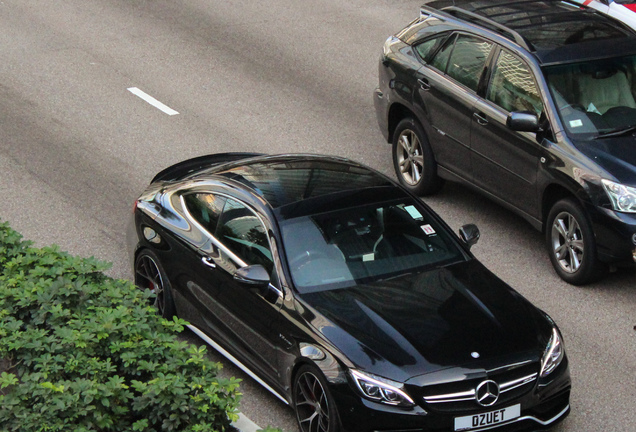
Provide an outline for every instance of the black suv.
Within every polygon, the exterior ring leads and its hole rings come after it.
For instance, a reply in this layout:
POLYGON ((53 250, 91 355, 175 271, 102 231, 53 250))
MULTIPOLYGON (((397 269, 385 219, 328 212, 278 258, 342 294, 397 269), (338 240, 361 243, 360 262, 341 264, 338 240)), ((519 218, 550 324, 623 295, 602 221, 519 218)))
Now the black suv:
POLYGON ((379 84, 374 99, 380 129, 393 148, 394 167, 400 181, 420 196, 437 192, 445 179, 465 183, 521 215, 544 234, 552 263, 560 277, 573 284, 585 284, 603 275, 609 263, 636 261, 636 33, 623 23, 572 2, 541 0, 486 0, 431 2, 421 6, 420 17, 385 42, 379 68, 379 84))

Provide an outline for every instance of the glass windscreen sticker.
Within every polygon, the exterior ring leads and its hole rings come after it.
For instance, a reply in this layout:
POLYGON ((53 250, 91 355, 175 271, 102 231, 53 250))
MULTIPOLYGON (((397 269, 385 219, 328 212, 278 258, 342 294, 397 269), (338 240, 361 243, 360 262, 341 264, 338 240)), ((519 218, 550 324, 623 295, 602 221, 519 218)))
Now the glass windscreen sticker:
POLYGON ((581 120, 579 119, 575 119, 577 120, 573 120, 569 121, 570 127, 574 128, 579 127, 581 127, 583 124, 581 120))
POLYGON ((413 206, 411 205, 407 205, 409 206, 405 206, 404 208, 409 214, 413 219, 421 219, 422 217, 421 213, 413 206))
POLYGON ((430 224, 426 224, 421 226, 422 230, 428 235, 432 235, 435 234, 435 230, 433 228, 430 224))

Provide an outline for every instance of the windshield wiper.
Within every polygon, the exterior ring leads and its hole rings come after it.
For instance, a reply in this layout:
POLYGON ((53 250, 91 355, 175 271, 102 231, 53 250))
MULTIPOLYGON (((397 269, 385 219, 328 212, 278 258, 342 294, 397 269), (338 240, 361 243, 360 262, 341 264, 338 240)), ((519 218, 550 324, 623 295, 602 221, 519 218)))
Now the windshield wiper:
POLYGON ((636 131, 636 125, 632 125, 630 126, 622 127, 603 132, 596 136, 595 138, 605 138, 622 136, 627 135, 635 131, 636 131))

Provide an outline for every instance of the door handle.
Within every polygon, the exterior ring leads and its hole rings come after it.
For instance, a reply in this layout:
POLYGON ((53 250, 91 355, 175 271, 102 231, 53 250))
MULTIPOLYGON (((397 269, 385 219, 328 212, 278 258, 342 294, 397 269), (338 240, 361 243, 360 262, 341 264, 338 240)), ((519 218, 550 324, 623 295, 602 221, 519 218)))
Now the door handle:
POLYGON ((421 89, 426 91, 430 90, 431 86, 426 79, 419 79, 417 80, 419 84, 421 89))
POLYGON ((213 259, 207 256, 205 256, 201 258, 202 263, 211 268, 216 268, 216 264, 211 260, 213 259))
POLYGON ((475 112, 474 114, 473 112, 473 116, 476 120, 478 124, 482 125, 486 125, 489 123, 487 119, 480 114, 475 112))

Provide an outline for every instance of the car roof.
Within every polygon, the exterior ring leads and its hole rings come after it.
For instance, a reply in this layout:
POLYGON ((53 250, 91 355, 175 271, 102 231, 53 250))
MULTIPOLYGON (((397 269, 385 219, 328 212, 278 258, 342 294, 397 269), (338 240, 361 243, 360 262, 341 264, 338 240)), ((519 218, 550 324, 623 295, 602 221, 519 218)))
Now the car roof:
POLYGON ((442 20, 456 20, 489 30, 519 45, 535 55, 541 64, 547 64, 610 57, 636 51, 636 32, 624 23, 590 8, 566 1, 544 0, 437 0, 423 4, 421 8, 422 18, 433 16, 442 20))
POLYGON ((199 180, 212 179, 220 177, 239 183, 249 188, 265 201, 274 210, 278 209, 278 218, 288 218, 336 208, 379 199, 402 197, 408 195, 387 177, 367 167, 344 158, 330 156, 303 154, 250 157, 224 164, 212 166, 193 173, 187 178, 199 180))

